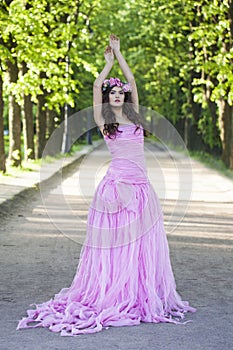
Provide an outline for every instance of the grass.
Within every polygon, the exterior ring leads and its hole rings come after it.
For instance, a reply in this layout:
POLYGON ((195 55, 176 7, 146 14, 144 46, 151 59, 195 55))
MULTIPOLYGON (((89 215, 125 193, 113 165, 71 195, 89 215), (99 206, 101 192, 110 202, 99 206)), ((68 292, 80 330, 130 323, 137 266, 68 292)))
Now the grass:
MULTIPOLYGON (((219 172, 223 175, 233 180, 233 171, 226 167, 224 163, 221 159, 206 152, 200 151, 191 151, 187 149, 186 152, 184 148, 178 146, 174 146, 174 145, 167 142, 166 145, 167 146, 177 152, 181 152, 186 154, 187 151, 189 153, 188 154, 191 158, 195 159, 203 164, 209 168, 215 170, 219 172)), ((161 142, 156 137, 152 135, 147 139, 152 141, 161 142)), ((163 147, 163 142, 162 145, 163 147)))
MULTIPOLYGON (((39 171, 41 167, 42 162, 45 163, 51 163, 58 159, 60 159, 64 157, 68 157, 73 155, 78 151, 80 151, 83 147, 83 146, 87 145, 87 141, 85 140, 80 140, 73 144, 70 150, 67 154, 64 154, 60 153, 53 157, 49 156, 46 157, 41 159, 30 159, 26 161, 24 160, 23 159, 20 167, 16 167, 12 166, 9 164, 7 164, 7 169, 5 173, 1 172, 0 173, 0 179, 7 176, 12 177, 17 177, 21 175, 26 172, 37 171, 39 171)), ((93 140, 96 139, 93 136, 93 140)))
POLYGON ((199 161, 208 167, 208 168, 213 169, 218 171, 225 176, 233 180, 233 171, 226 167, 226 166, 221 159, 217 158, 210 154, 205 152, 195 151, 189 151, 190 157, 199 161))

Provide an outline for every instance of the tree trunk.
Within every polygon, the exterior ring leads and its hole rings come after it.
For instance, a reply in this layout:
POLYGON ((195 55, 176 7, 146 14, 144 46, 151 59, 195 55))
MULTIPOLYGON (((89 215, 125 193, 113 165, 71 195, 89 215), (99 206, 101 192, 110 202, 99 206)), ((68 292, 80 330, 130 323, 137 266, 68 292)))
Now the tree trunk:
MULTIPOLYGON (((233 50, 232 49, 233 39, 233 1, 231 0, 229 2, 229 4, 228 17, 230 25, 230 34, 229 47, 229 51, 233 50)), ((229 165, 231 170, 233 170, 233 124, 231 127, 231 150, 230 161, 230 165, 229 165)), ((231 63, 232 65, 233 61, 231 58, 231 63)), ((233 108, 232 105, 231 108, 233 108)))
POLYGON ((25 94, 24 96, 24 112, 23 116, 24 128, 24 154, 25 160, 31 159, 35 159, 34 134, 34 130, 33 111, 33 105, 31 99, 31 95, 26 96, 25 94))
MULTIPOLYGON (((208 111, 209 111, 212 123, 211 135, 211 139, 212 139, 210 148, 207 150, 211 153, 220 155, 221 149, 221 145, 220 130, 218 124, 219 116, 218 111, 218 107, 216 102, 211 100, 212 92, 213 89, 209 86, 212 84, 206 84, 204 87, 204 92, 205 100, 208 106, 208 111)), ((214 85, 212 86, 216 86, 218 83, 216 79, 210 76, 207 76, 207 81, 209 81, 214 85)))
POLYGON ((56 112, 52 110, 48 110, 47 113, 47 131, 48 137, 50 137, 55 129, 55 124, 56 112))
POLYGON ((222 159, 226 166, 230 167, 231 163, 231 159, 233 151, 232 150, 232 122, 233 110, 233 106, 230 106, 227 101, 222 98, 220 102, 219 108, 220 124, 221 132, 222 148, 222 159))
MULTIPOLYGON (((31 159, 35 159, 34 135, 33 111, 33 105, 31 99, 31 95, 25 95, 23 96, 24 102, 23 113, 23 124, 24 144, 24 156, 25 160, 31 159)), ((27 70, 26 66, 23 62, 22 69, 23 76, 25 73, 26 75, 27 70)))
POLYGON ((46 118, 45 99, 45 95, 39 95, 38 98, 37 110, 36 121, 36 158, 41 158, 43 153, 44 148, 46 143, 46 118))
POLYGON ((4 128, 3 109, 3 82, 1 74, 0 77, 0 171, 4 172, 6 171, 5 160, 5 155, 4 138, 4 128))
POLYGON ((233 169, 233 127, 232 125, 232 130, 231 145, 231 149, 230 162, 230 166, 229 166, 232 171, 233 169))
MULTIPOLYGON (((228 104, 227 98, 230 92, 230 88, 228 88, 224 95, 219 102, 219 113, 221 133, 222 147, 222 159, 226 166, 233 169, 232 159, 233 155, 232 145, 233 143, 232 119, 233 115, 233 106, 228 104)), ((227 17, 230 25, 228 35, 224 36, 222 40, 223 42, 223 48, 224 52, 229 53, 231 52, 233 40, 233 0, 229 0, 229 5, 227 17)), ((231 65, 233 63, 232 58, 230 61, 231 65)))
MULTIPOLYGON (((21 166, 21 117, 20 113, 21 113, 19 104, 18 104, 14 95, 11 91, 9 97, 9 154, 8 158, 13 166, 21 166)), ((16 83, 18 79, 18 68, 16 62, 11 62, 9 59, 7 62, 10 83, 16 83)))
MULTIPOLYGON (((201 76, 201 73, 195 71, 191 64, 191 68, 189 72, 189 80, 187 84, 188 94, 188 104, 192 118, 186 118, 185 125, 185 130, 184 132, 186 145, 189 150, 203 150, 203 142, 199 132, 198 131, 198 122, 201 116, 202 112, 202 108, 201 104, 194 101, 194 96, 192 82, 197 78, 198 80, 201 76)), ((193 40, 189 42, 189 54, 188 52, 190 62, 193 62, 195 60, 196 50, 194 41, 193 40)), ((197 10, 195 7, 193 10, 195 15, 193 20, 189 22, 190 30, 191 34, 196 26, 196 16, 197 10)))
POLYGON ((187 148, 190 150, 200 150, 204 149, 204 146, 202 138, 198 130, 198 122, 201 116, 202 112, 202 108, 201 104, 195 102, 194 99, 194 94, 193 94, 191 82, 196 78, 200 78, 200 73, 194 72, 196 71, 191 71, 190 74, 189 98, 189 104, 192 116, 192 119, 187 120, 186 123, 186 128, 187 148))
MULTIPOLYGON (((36 119, 36 158, 41 158, 45 147, 46 141, 46 115, 47 113, 45 105, 46 101, 46 92, 43 86, 43 84, 40 85, 41 89, 43 92, 43 94, 39 95, 38 96, 37 110, 36 119)), ((46 79, 46 75, 45 71, 40 73, 40 78, 41 80, 46 79)))

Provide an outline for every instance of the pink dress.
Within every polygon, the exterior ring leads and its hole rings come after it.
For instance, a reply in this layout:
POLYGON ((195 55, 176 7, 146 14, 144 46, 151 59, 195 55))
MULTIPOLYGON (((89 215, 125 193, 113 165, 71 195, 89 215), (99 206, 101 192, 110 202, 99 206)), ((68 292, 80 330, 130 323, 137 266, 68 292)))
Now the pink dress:
POLYGON ((112 157, 107 173, 98 185, 88 213, 86 240, 82 248, 80 260, 75 277, 70 287, 62 289, 52 300, 36 305, 36 309, 27 311, 28 316, 22 319, 19 323, 17 329, 39 327, 46 327, 55 332, 61 332, 61 336, 74 336, 80 334, 98 332, 110 326, 124 326, 137 325, 141 322, 166 322, 179 323, 187 311, 192 312, 196 311, 187 302, 182 301, 177 291, 169 256, 169 249, 163 223, 163 217, 157 196, 147 176, 144 154, 144 139, 142 127, 135 131, 135 126, 131 124, 118 127, 123 132, 117 134, 115 139, 104 138, 112 157))

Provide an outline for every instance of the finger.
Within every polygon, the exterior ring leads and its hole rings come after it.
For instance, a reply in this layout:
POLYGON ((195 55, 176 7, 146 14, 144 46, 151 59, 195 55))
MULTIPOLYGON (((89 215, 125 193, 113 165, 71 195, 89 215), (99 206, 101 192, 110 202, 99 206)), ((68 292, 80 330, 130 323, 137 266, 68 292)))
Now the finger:
POLYGON ((113 33, 112 35, 111 33, 110 38, 112 41, 116 40, 116 37, 113 33))

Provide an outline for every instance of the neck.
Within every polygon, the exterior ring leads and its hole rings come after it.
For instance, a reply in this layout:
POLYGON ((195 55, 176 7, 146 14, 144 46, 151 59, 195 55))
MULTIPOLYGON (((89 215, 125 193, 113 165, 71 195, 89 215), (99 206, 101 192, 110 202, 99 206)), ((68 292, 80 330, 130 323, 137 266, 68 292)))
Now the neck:
POLYGON ((123 114, 122 107, 118 108, 112 108, 112 110, 114 113, 117 119, 118 118, 123 118, 123 114))

